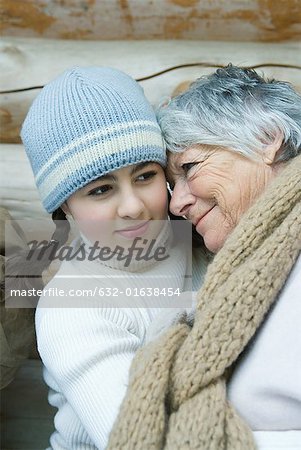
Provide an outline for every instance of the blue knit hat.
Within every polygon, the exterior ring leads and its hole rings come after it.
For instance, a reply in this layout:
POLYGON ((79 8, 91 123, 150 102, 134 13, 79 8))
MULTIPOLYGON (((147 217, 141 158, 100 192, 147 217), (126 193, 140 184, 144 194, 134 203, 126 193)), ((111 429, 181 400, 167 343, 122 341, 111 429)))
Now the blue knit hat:
POLYGON ((154 161, 166 166, 166 152, 160 129, 152 108, 145 97, 142 89, 132 78, 118 70, 109 68, 83 68, 75 67, 67 71, 44 87, 33 103, 23 124, 21 135, 31 165, 44 207, 48 212, 52 212, 62 204, 73 193, 88 183, 107 173, 126 166, 147 161, 154 161))

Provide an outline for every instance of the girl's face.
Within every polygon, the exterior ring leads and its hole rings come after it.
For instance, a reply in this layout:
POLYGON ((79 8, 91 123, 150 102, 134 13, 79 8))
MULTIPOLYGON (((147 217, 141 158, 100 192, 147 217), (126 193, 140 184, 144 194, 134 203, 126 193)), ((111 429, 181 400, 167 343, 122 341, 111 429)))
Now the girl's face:
POLYGON ((71 214, 83 234, 91 241, 99 241, 108 245, 124 245, 126 241, 131 241, 138 237, 147 238, 149 233, 157 235, 162 225, 158 221, 167 219, 168 209, 167 187, 164 169, 156 162, 144 162, 113 171, 88 184, 71 195, 62 207, 65 212, 71 214))

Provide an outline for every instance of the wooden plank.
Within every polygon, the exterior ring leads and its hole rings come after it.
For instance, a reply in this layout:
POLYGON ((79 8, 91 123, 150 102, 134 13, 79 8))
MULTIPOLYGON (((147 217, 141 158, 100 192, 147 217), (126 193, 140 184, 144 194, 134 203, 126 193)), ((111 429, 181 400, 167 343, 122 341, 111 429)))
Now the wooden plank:
MULTIPOLYGON (((201 62, 206 62, 212 64, 226 64, 230 61, 235 64, 246 65, 253 65, 267 63, 301 65, 301 46, 300 42, 272 43, 205 42, 195 41, 115 41, 111 42, 79 41, 37 39, 3 38, 0 44, 0 90, 3 91, 43 85, 69 67, 77 65, 87 66, 92 65, 110 66, 123 70, 136 78, 142 78, 173 66, 201 62)), ((39 89, 14 93, 0 94, 1 142, 20 142, 19 134, 21 125, 31 103, 39 91, 39 89)), ((153 105, 157 105, 164 96, 169 95, 176 87, 180 83, 187 80, 194 80, 199 76, 213 71, 212 66, 208 68, 193 67, 174 70, 157 77, 141 82, 147 96, 153 105)), ((273 67, 261 69, 266 75, 292 82, 301 90, 300 70, 273 67)))
POLYGON ((0 187, 0 192, 1 206, 5 207, 10 211, 13 218, 24 218, 45 217, 49 216, 43 209, 35 184, 34 179, 30 165, 24 150, 23 145, 13 144, 0 144, 0 164, 1 168, 0 187))
POLYGON ((201 0, 159 0, 155 1, 145 0, 72 0, 56 1, 34 0, 2 0, 2 33, 7 35, 71 39, 117 40, 128 39, 189 39, 243 41, 278 41, 292 39, 299 39, 301 35, 301 13, 299 0, 251 0, 247 1, 237 0, 201 0))

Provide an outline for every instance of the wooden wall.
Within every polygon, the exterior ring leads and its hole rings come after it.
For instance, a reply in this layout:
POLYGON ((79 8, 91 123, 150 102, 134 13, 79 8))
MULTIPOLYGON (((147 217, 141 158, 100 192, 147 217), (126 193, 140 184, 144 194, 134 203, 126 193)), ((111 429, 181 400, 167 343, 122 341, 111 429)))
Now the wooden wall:
POLYGON ((99 40, 166 39, 188 39, 241 41, 270 41, 295 40, 301 38, 301 0, 1 0, 2 34, 11 36, 34 37, 41 37, 61 39, 99 40))
POLYGON ((195 79, 201 75, 213 71, 216 65, 224 65, 230 62, 240 65, 250 66, 263 65, 259 70, 266 75, 291 82, 301 91, 300 69, 281 67, 281 64, 301 66, 301 44, 296 42, 282 43, 235 43, 208 41, 101 41, 83 41, 12 38, 5 37, 0 44, 0 69, 2 73, 0 81, 0 117, 1 123, 0 142, 18 143, 20 128, 30 105, 40 89, 25 89, 44 85, 66 69, 76 65, 101 65, 115 67, 128 73, 136 79, 142 79, 175 66, 199 63, 207 66, 182 67, 140 82, 152 104, 157 105, 164 96, 170 95, 179 83, 195 79), (268 66, 275 63, 275 67, 268 66))

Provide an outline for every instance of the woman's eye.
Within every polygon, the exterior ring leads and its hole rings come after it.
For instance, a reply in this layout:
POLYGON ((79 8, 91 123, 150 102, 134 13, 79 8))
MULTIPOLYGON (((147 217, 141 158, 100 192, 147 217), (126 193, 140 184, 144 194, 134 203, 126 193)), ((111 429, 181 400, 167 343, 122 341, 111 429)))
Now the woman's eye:
POLYGON ((199 163, 196 162, 192 162, 188 163, 181 164, 183 165, 181 166, 185 174, 187 174, 191 168, 195 166, 195 165, 199 163))
POLYGON ((138 181, 145 181, 149 180, 154 177, 157 173, 158 172, 152 171, 148 171, 150 172, 146 172, 140 175, 135 179, 138 181))
POLYGON ((88 194, 90 196, 98 196, 107 194, 112 188, 112 186, 108 185, 102 185, 104 186, 99 186, 91 190, 88 194))

